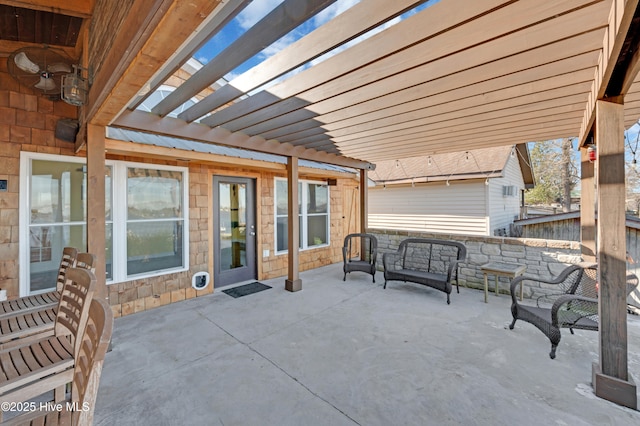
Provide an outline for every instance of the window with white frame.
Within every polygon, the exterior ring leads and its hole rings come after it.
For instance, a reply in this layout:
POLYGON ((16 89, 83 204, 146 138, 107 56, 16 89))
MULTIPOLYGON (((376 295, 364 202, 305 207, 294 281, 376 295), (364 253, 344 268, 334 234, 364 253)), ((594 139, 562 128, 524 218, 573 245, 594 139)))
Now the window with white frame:
MULTIPOLYGON (((298 187, 299 195, 299 203, 298 207, 300 232, 299 245, 300 249, 329 245, 329 188, 326 183, 310 181, 299 181, 298 187)), ((276 227, 275 232, 276 252, 286 252, 288 248, 288 214, 287 210, 288 204, 287 179, 275 178, 275 204, 276 227)))
MULTIPOLYGON (((184 210, 187 203, 188 173, 186 168, 114 161, 107 161, 105 177, 106 261, 107 282, 118 282, 188 269, 188 234, 183 231, 188 228, 187 217, 184 210)), ((64 246, 74 246, 80 251, 86 251, 86 216, 87 184, 85 160, 81 158, 22 152, 21 157, 21 181, 25 183, 20 202, 21 264, 29 266, 21 269, 21 294, 32 294, 49 290, 55 286, 60 257, 64 246)))

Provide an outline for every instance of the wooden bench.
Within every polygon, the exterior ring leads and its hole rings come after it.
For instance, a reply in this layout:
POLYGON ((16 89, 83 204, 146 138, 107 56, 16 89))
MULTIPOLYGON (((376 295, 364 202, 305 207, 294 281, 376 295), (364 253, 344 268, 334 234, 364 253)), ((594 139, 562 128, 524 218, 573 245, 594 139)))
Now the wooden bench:
POLYGON ((458 293, 459 293, 458 272, 457 264, 466 258, 466 248, 462 243, 444 240, 417 238, 410 238, 402 241, 396 253, 387 253, 383 254, 384 276, 385 280, 384 289, 389 281, 399 281, 416 283, 434 288, 447 294, 447 303, 450 304, 450 294, 452 290, 452 280, 455 280, 458 293))
POLYGON ((72 247, 65 247, 60 262, 56 284, 56 289, 46 293, 0 302, 0 318, 9 317, 19 313, 25 313, 34 310, 38 310, 55 307, 59 302, 60 294, 66 281, 65 277, 67 269, 76 265, 77 259, 77 250, 72 247))
POLYGON ((75 363, 81 350, 82 338, 88 320, 90 303, 93 297, 96 281, 95 275, 89 270, 74 268, 68 268, 66 276, 67 282, 64 286, 60 298, 53 335, 49 335, 36 340, 23 341, 24 345, 0 350, 0 404, 23 401, 54 388, 54 397, 56 402, 64 401, 66 384, 73 381, 75 363))
MULTIPOLYGON (((59 306, 63 302, 58 295, 57 304, 53 306, 48 305, 36 306, 30 306, 23 310, 17 310, 13 313, 0 315, 0 349, 5 349, 9 347, 22 344, 27 339, 37 339, 46 335, 53 335, 59 306)), ((76 268, 90 270, 93 274, 95 271, 95 255, 88 253, 81 253, 77 255, 76 268)), ((62 281, 66 281, 66 271, 71 268, 65 268, 65 274, 62 281)), ((49 292, 53 294, 56 292, 49 292)))

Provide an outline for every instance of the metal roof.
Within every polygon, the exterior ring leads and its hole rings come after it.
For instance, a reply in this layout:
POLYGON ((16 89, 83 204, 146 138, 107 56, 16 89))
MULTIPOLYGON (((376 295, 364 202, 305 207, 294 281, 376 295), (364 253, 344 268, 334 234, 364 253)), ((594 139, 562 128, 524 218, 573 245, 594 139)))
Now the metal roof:
MULTIPOLYGON (((283 164, 287 164, 287 157, 247 150, 206 143, 166 136, 111 127, 107 127, 107 138, 167 148, 171 148, 190 151, 226 156, 233 158, 238 158, 283 164)), ((352 173, 356 173, 355 169, 337 166, 329 164, 305 160, 300 160, 299 165, 303 167, 308 167, 322 170, 352 173)))

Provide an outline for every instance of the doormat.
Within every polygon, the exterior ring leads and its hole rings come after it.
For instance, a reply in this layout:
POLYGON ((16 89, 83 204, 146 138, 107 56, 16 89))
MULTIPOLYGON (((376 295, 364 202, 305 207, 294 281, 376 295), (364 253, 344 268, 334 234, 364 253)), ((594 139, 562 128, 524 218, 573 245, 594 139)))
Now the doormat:
POLYGON ((243 285, 222 291, 228 295, 233 296, 231 297, 237 298, 241 297, 255 293, 272 288, 271 286, 266 285, 259 282, 254 282, 247 284, 243 285))

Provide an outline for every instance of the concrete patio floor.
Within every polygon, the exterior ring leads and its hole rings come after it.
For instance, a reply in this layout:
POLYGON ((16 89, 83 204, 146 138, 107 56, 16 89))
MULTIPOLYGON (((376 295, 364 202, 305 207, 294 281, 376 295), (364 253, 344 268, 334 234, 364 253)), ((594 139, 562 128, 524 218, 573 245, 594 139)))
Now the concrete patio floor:
MULTIPOLYGON (((447 306, 445 294, 425 287, 392 281, 384 291, 382 272, 374 285, 369 274, 351 273, 343 283, 341 265, 333 265, 302 273, 303 290, 294 294, 284 291, 284 278, 262 281, 274 288, 236 299, 221 292, 116 319, 112 351, 106 355, 95 412, 95 425, 550 425, 640 425, 640 413, 594 397, 591 386, 591 363, 598 358, 597 332, 563 333, 556 360, 549 359, 550 341, 532 325, 519 321, 513 331, 507 329, 511 319, 509 296, 491 296, 486 305, 481 291, 463 288, 451 297, 452 303, 447 306)), ((637 383, 640 378, 640 317, 628 316, 629 368, 637 383)))

